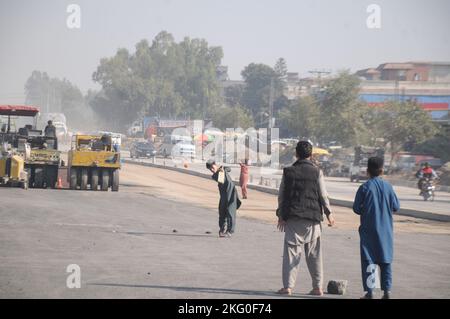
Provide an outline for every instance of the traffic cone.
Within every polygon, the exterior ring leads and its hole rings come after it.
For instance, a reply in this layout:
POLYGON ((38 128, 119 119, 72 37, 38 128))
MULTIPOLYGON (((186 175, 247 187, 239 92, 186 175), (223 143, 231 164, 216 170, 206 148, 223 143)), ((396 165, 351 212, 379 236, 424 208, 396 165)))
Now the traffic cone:
POLYGON ((60 176, 58 179, 57 187, 58 189, 62 189, 62 180, 60 176))

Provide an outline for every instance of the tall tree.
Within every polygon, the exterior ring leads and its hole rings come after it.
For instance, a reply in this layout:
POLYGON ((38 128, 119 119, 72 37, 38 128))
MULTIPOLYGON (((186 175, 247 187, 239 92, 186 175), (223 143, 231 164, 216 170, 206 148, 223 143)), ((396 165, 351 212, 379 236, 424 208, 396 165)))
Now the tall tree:
POLYGON ((311 96, 308 96, 291 101, 288 107, 283 109, 280 113, 280 121, 281 127, 285 132, 291 136, 314 139, 317 132, 317 123, 319 122, 320 118, 318 106, 315 99, 311 96))
POLYGON ((250 113, 242 107, 238 105, 232 107, 223 107, 215 109, 212 115, 212 119, 215 127, 225 130, 228 128, 241 128, 245 130, 253 126, 254 123, 250 113))
POLYGON ((102 59, 96 71, 93 75, 94 80, 102 85, 102 93, 97 99, 93 99, 94 107, 105 118, 114 113, 123 129, 133 121, 145 115, 172 118, 183 116, 197 117, 208 116, 212 109, 221 104, 220 90, 216 78, 216 68, 220 65, 223 54, 221 47, 211 47, 204 39, 191 39, 187 37, 177 44, 170 32, 162 31, 153 40, 150 46, 146 40, 140 41, 136 46, 136 51, 131 54, 126 49, 120 49, 114 57, 102 59), (107 100, 111 102, 109 108, 118 108, 109 112, 107 100))
POLYGON ((317 134, 321 142, 337 141, 346 146, 350 146, 370 142, 371 138, 371 132, 367 124, 371 121, 371 112, 366 103, 363 103, 359 98, 359 79, 347 71, 343 71, 335 78, 329 81, 323 93, 317 97, 319 101, 320 120, 317 124, 318 131, 317 134))
POLYGON ((246 83, 242 100, 245 107, 250 110, 254 118, 258 118, 259 125, 263 123, 265 117, 267 117, 269 106, 270 90, 271 82, 275 87, 278 83, 278 78, 276 72, 271 67, 264 64, 258 64, 252 63, 245 67, 241 74, 246 83))
POLYGON ((376 127, 377 135, 383 138, 390 149, 392 161, 396 154, 403 149, 405 144, 420 144, 434 137, 438 132, 436 124, 432 122, 431 116, 417 103, 408 101, 404 102, 390 101, 377 110, 376 115, 376 127))
POLYGON ((40 107, 41 113, 64 113, 67 120, 67 125, 79 127, 86 122, 88 110, 82 93, 78 87, 66 79, 51 78, 46 72, 37 71, 33 71, 31 75, 27 80, 25 85, 26 103, 35 105, 40 107))
POLYGON ((224 97, 225 101, 224 102, 229 106, 236 106, 241 104, 242 102, 243 94, 244 90, 244 86, 240 85, 231 85, 233 86, 229 86, 224 89, 224 97))
POLYGON ((286 60, 283 58, 279 58, 276 63, 274 67, 274 70, 280 80, 284 82, 286 81, 287 73, 288 70, 286 60))

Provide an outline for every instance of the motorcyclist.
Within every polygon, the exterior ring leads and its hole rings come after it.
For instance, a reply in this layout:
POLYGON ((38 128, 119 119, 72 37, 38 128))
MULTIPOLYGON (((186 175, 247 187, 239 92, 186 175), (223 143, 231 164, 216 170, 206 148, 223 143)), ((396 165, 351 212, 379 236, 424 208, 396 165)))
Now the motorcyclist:
POLYGON ((427 161, 420 170, 416 173, 416 177, 419 178, 418 185, 418 187, 420 191, 420 195, 422 195, 422 188, 423 184, 426 179, 430 179, 431 181, 435 180, 439 178, 437 174, 433 169, 427 161))

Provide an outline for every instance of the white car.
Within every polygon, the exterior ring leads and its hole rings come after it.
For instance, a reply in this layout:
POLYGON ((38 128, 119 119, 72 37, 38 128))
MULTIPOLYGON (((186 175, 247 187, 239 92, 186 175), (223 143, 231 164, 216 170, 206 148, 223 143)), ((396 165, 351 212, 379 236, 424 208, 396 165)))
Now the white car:
POLYGON ((191 138, 187 136, 172 136, 168 135, 163 138, 163 141, 159 149, 160 154, 165 157, 188 157, 192 159, 195 158, 195 146, 191 138))

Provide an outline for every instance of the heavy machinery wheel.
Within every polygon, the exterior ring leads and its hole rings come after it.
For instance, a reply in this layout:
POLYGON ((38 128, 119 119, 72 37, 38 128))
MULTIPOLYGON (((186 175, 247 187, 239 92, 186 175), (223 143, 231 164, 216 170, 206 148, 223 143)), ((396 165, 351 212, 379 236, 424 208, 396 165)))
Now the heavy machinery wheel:
POLYGON ((87 188, 88 176, 88 172, 87 168, 82 168, 81 171, 81 178, 80 189, 82 190, 86 190, 87 188))
POLYGON ((101 190, 104 191, 108 191, 109 183, 109 170, 105 169, 102 170, 101 186, 101 190))
POLYGON ((46 178, 46 186, 53 189, 56 187, 58 172, 58 167, 47 167, 45 172, 46 178))
POLYGON ((119 189, 119 169, 115 169, 112 174, 112 184, 111 189, 112 187, 112 191, 118 191, 119 189))
POLYGON ((70 189, 75 190, 77 187, 77 169, 72 167, 71 169, 70 167, 70 189))
POLYGON ((98 171, 97 169, 93 169, 91 173, 91 189, 95 191, 99 190, 98 189, 98 185, 99 179, 98 171))
POLYGON ((34 171, 34 176, 33 181, 34 179, 33 187, 36 188, 43 188, 44 186, 44 172, 43 168, 39 167, 38 168, 34 168, 33 173, 34 171))

